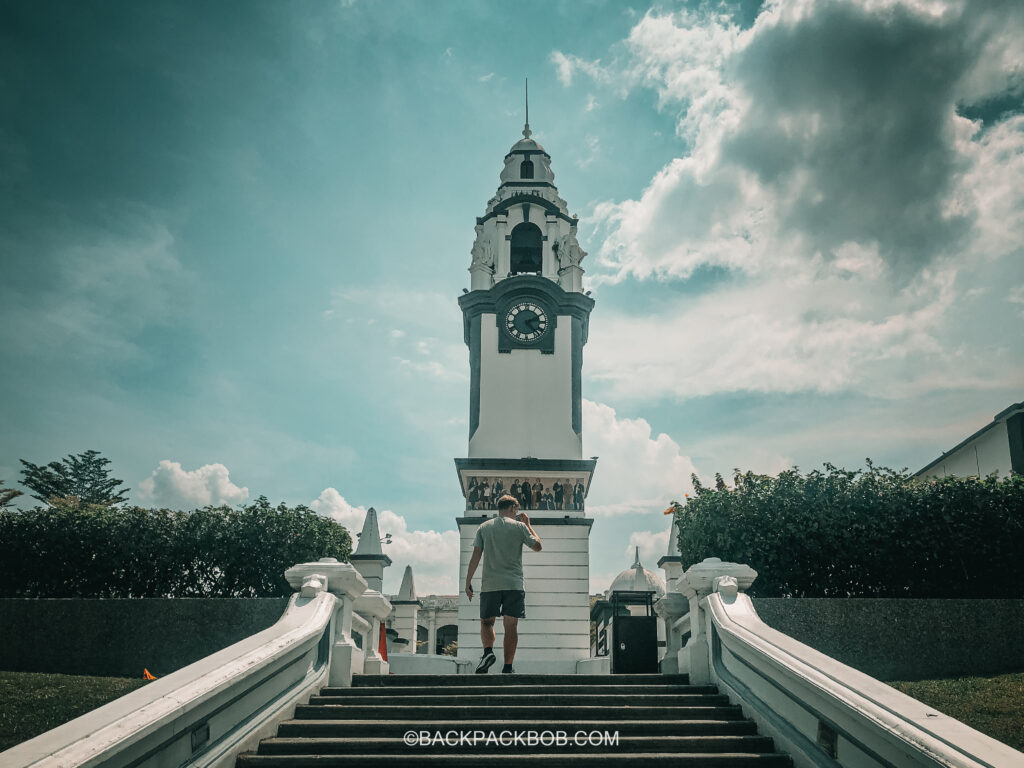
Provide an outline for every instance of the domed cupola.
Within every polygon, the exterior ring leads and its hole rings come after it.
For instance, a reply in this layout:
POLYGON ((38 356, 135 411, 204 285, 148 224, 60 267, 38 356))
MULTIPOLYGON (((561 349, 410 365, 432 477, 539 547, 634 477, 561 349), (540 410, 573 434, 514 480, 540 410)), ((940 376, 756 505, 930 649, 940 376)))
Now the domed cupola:
POLYGON ((665 595, 664 584, 659 576, 653 572, 643 568, 639 558, 638 546, 633 565, 616 576, 606 594, 606 598, 610 599, 611 593, 625 591, 651 592, 655 594, 655 599, 665 595))

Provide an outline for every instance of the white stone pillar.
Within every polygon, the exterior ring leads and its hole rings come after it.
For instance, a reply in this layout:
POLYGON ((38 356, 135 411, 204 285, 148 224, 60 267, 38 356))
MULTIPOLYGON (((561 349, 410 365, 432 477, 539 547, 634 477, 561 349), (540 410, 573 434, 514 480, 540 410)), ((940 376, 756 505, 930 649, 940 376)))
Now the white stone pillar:
POLYGON ((501 213, 496 216, 496 222, 497 242, 495 243, 496 249, 496 258, 495 281, 503 280, 508 274, 510 270, 510 243, 507 238, 508 220, 507 213, 501 213))
POLYGON ((567 292, 582 292, 582 276, 585 272, 579 265, 572 265, 559 269, 558 274, 558 281, 560 286, 567 292))
POLYGON ((471 276, 471 290, 486 290, 492 287, 494 280, 494 269, 482 263, 474 263, 469 269, 471 276))
POLYGON ((543 243, 542 272, 542 276, 546 277, 557 282, 558 272, 558 261, 553 249, 553 247, 559 236, 559 230, 557 217, 554 214, 548 213, 545 218, 545 239, 543 243))
POLYGON ((430 612, 428 620, 428 653, 432 654, 435 653, 437 621, 437 609, 433 608, 430 612))
POLYGON ((399 651, 403 653, 415 653, 416 634, 420 604, 418 600, 411 601, 395 601, 395 628, 401 638, 408 642, 399 651))
POLYGON ((681 634, 674 626, 677 621, 689 611, 689 602, 685 596, 678 592, 670 591, 654 603, 654 610, 660 619, 659 623, 664 632, 665 646, 665 653, 661 663, 661 674, 675 674, 681 672, 678 655, 682 648, 681 634))
POLYGON ((364 655, 363 674, 387 674, 389 665, 381 656, 379 652, 379 629, 381 621, 386 618, 393 608, 390 602, 383 594, 375 590, 367 589, 354 601, 354 610, 365 618, 369 624, 366 641, 363 649, 364 655))
POLYGON ((666 584, 666 591, 671 592, 675 591, 679 580, 683 572, 680 556, 664 556, 658 561, 658 565, 664 572, 664 576, 666 584))

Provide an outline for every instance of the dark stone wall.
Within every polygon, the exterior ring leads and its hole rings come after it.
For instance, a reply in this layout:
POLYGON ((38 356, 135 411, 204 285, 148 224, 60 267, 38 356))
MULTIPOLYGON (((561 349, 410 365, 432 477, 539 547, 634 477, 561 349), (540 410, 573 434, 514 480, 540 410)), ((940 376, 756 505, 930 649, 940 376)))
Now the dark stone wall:
POLYGON ((144 667, 157 676, 165 675, 226 647, 270 626, 281 618, 289 598, 231 599, 184 599, 0 599, 0 669, 7 671, 41 672, 109 676, 142 677, 144 667))
POLYGON ((881 599, 751 598, 756 610, 766 624, 825 654, 874 677, 885 681, 934 679, 1024 671, 1024 599, 881 599))

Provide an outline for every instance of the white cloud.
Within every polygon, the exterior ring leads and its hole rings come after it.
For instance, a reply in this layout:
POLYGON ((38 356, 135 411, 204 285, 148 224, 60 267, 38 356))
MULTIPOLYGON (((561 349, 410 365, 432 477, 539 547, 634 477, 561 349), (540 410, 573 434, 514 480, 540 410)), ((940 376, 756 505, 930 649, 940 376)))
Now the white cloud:
POLYGON ((598 204, 588 219, 601 243, 588 282, 594 289, 649 279, 679 284, 718 275, 680 301, 653 305, 653 311, 603 312, 592 338, 587 370, 615 398, 693 397, 728 392, 860 392, 885 398, 904 398, 941 388, 1001 389, 1024 381, 1020 339, 990 333, 1018 318, 1009 305, 978 313, 975 298, 1024 280, 1024 116, 1003 118, 983 128, 958 114, 961 104, 1022 87, 1024 56, 1012 42, 1024 27, 1024 11, 987 13, 960 4, 879 2, 853 3, 797 2, 769 6, 746 31, 721 14, 648 12, 634 27, 610 64, 582 61, 565 52, 553 62, 616 88, 652 88, 688 150, 665 164, 638 199, 598 204), (862 60, 867 47, 875 51, 870 67, 862 60))
POLYGON ((230 481, 228 469, 222 464, 208 464, 191 471, 184 470, 180 463, 163 459, 150 476, 139 484, 139 498, 141 503, 172 509, 193 509, 209 505, 233 505, 243 503, 249 497, 248 487, 239 487, 230 481))
MULTIPOLYGON (((459 550, 459 535, 457 531, 410 530, 405 517, 389 510, 378 511, 378 523, 381 536, 392 533, 392 544, 384 546, 384 552, 392 559, 393 565, 385 570, 385 593, 392 594, 397 593, 406 565, 411 565, 417 592, 421 595, 454 593, 458 576, 459 550)), ((360 532, 367 512, 367 507, 352 505, 333 487, 324 490, 317 499, 310 504, 311 508, 337 521, 348 529, 352 537, 354 549, 358 542, 356 534, 360 532)))
POLYGON ((481 82, 487 82, 491 80, 494 76, 494 72, 492 72, 480 77, 479 80, 481 82))
POLYGON ((624 558, 628 558, 631 564, 638 547, 641 564, 648 570, 658 572, 657 561, 667 553, 671 521, 670 516, 665 516, 665 529, 661 531, 638 531, 631 534, 629 542, 623 553, 624 558))
POLYGON ((561 84, 566 87, 571 86, 573 74, 573 65, 571 60, 559 51, 553 51, 550 57, 551 62, 555 65, 558 78, 561 84))
POLYGON ((644 419, 619 418, 610 406, 583 400, 584 455, 599 457, 598 466, 587 500, 587 513, 595 517, 622 515, 663 510, 671 500, 680 497, 691 489, 690 474, 696 471, 690 459, 683 455, 679 444, 663 433, 653 436, 650 424, 644 419))

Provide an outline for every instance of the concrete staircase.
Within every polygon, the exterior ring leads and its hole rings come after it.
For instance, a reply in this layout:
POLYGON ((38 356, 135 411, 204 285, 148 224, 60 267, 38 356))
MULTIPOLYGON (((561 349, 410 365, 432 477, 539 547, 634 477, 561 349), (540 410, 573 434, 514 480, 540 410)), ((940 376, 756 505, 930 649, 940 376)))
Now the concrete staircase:
POLYGON ((257 752, 239 755, 236 768, 263 766, 353 766, 416 765, 603 766, 636 765, 639 760, 646 766, 747 766, 791 768, 789 756, 775 752, 772 739, 758 735, 754 724, 712 686, 689 686, 685 675, 494 675, 399 675, 355 677, 352 688, 327 688, 296 710, 295 719, 281 723, 277 737, 263 740, 257 752), (583 731, 587 743, 592 732, 618 734, 618 743, 576 744, 576 732, 583 731), (408 732, 425 733, 432 743, 439 733, 452 743, 407 744, 404 735, 408 732), (498 738, 504 730, 506 746, 487 739, 491 731, 498 738), (563 731, 568 744, 551 744, 563 731))

